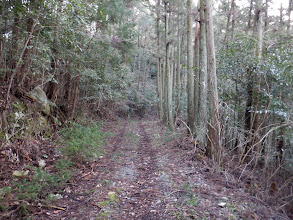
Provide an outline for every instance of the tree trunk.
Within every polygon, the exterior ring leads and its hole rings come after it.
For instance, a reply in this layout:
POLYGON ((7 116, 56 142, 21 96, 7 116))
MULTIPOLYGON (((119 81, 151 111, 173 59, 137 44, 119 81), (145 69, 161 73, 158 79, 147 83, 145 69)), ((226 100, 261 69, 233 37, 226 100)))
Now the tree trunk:
POLYGON ((193 63, 193 50, 192 35, 193 35, 192 31, 191 4, 191 0, 187 0, 187 115, 188 119, 187 120, 187 124, 190 128, 191 132, 194 132, 194 82, 193 63))
POLYGON ((279 20, 280 18, 279 22, 280 22, 279 28, 282 28, 284 23, 283 20, 283 10, 284 10, 282 6, 282 2, 280 5, 280 10, 279 8, 280 12, 280 15, 279 20))
POLYGON ((252 16, 253 2, 255 0, 251 0, 250 5, 249 12, 248 21, 246 33, 247 35, 251 30, 251 22, 252 16))
POLYGON ((288 32, 289 32, 291 24, 291 13, 293 5, 292 4, 292 0, 289 0, 288 14, 287 12, 288 16, 287 31, 288 32))
MULTIPOLYGON (((27 76, 29 70, 28 67, 30 64, 30 59, 31 49, 29 47, 30 43, 30 39, 28 42, 28 46, 25 51, 24 54, 23 64, 21 65, 20 70, 21 82, 20 80, 19 86, 23 86, 25 81, 25 77, 27 76)), ((29 18, 27 22, 27 29, 28 33, 32 33, 34 25, 34 23, 33 18, 29 18)))
MULTIPOLYGON (((60 25, 59 20, 60 22, 61 5, 63 1, 64 0, 60 0, 59 2, 58 0, 57 10, 56 23, 54 40, 52 50, 51 66, 52 72, 52 76, 56 78, 58 77, 57 72, 57 60, 56 60, 58 52, 59 33, 60 25)), ((48 98, 53 102, 55 102, 57 98, 57 83, 55 79, 51 79, 48 84, 47 95, 48 98)))
POLYGON ((72 105, 72 109, 70 117, 70 120, 73 121, 74 115, 75 110, 77 101, 78 92, 80 79, 79 74, 78 76, 77 74, 75 87, 73 101, 72 105))
POLYGON ((197 132, 197 137, 200 144, 204 147, 206 147, 206 143, 207 123, 207 57, 206 36, 206 28, 205 11, 206 7, 205 2, 204 0, 200 0, 200 24, 201 24, 200 28, 199 55, 200 56, 199 61, 199 79, 200 83, 199 94, 199 128, 197 132))
MULTIPOLYGON (((259 95, 261 92, 260 88, 261 84, 261 77, 260 73, 256 73, 251 67, 248 69, 247 80, 247 97, 245 115, 245 128, 248 132, 247 137, 248 141, 245 148, 245 152, 244 157, 242 161, 253 152, 257 148, 256 143, 258 143, 258 133, 260 129, 259 118, 258 114, 259 102, 259 95), (254 86, 254 80, 256 74, 256 79, 257 85, 254 86), (255 113, 252 117, 252 110, 255 113)), ((257 0, 256 2, 254 30, 254 35, 257 40, 257 46, 254 53, 257 60, 260 61, 262 56, 263 40, 263 0, 257 0)))
POLYGON ((176 79, 176 96, 175 100, 176 110, 176 116, 179 117, 181 112, 180 97, 181 99, 181 42, 180 38, 181 34, 180 27, 180 0, 178 0, 178 12, 177 17, 178 15, 177 33, 177 41, 178 39, 177 46, 177 59, 176 79))
POLYGON ((169 2, 167 1, 165 1, 165 13, 166 11, 165 20, 165 29, 166 49, 166 62, 165 67, 166 87, 165 91, 166 103, 166 111, 168 128, 171 130, 173 130, 173 122, 172 103, 172 78, 170 68, 170 45, 171 43, 169 37, 169 2))
POLYGON ((225 43, 228 47, 229 36, 230 30, 230 22, 232 19, 232 24, 231 33, 233 37, 233 33, 232 31, 234 26, 233 22, 234 20, 234 12, 235 0, 232 0, 230 9, 228 14, 226 27, 226 31, 224 39, 224 45, 225 43))
POLYGON ((195 131, 199 126, 199 92, 200 86, 199 67, 199 60, 200 56, 199 51, 199 43, 200 25, 200 15, 199 4, 198 7, 198 12, 195 29, 196 29, 195 33, 194 46, 194 65, 193 63, 194 69, 194 106, 195 124, 195 131))
POLYGON ((208 128, 209 132, 208 133, 209 135, 206 154, 214 160, 218 160, 221 159, 216 157, 220 156, 219 152, 221 147, 220 130, 220 118, 218 106, 219 101, 218 100, 217 82, 216 69, 215 47, 214 44, 213 20, 212 13, 212 5, 211 0, 206 0, 207 7, 206 10, 206 18, 207 24, 206 22, 207 38, 207 49, 208 69, 207 67, 208 73, 209 95, 209 120, 210 120, 208 128))

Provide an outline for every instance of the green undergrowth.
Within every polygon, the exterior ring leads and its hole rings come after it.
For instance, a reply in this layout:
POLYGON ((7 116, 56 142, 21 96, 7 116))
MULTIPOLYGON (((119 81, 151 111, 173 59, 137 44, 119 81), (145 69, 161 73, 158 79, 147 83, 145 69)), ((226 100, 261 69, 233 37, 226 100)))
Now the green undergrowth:
POLYGON ((34 217, 32 213, 34 213, 38 207, 49 207, 57 200, 62 198, 62 193, 68 183, 74 178, 75 168, 81 163, 87 164, 104 155, 104 139, 107 134, 101 130, 99 125, 96 123, 92 123, 84 125, 73 123, 70 127, 64 128, 60 131, 60 138, 57 143, 62 143, 63 147, 61 148, 56 148, 56 152, 60 152, 58 158, 52 158, 54 165, 49 167, 45 164, 44 166, 25 166, 23 171, 19 172, 26 174, 21 176, 13 176, 10 182, 10 187, 0 188, 0 219, 4 218, 29 219, 33 219, 34 217))
POLYGON ((60 160, 55 164, 54 169, 56 170, 53 174, 43 169, 44 168, 38 167, 26 166, 25 169, 29 171, 30 175, 14 178, 11 181, 11 187, 0 188, 0 214, 0 218, 14 218, 29 219, 34 217, 31 213, 33 213, 37 207, 41 207, 46 206, 52 204, 57 200, 62 198, 61 194, 67 183, 72 179, 74 172, 69 162, 65 165, 67 166, 61 165, 63 160, 60 160))
POLYGON ((199 200, 198 196, 193 190, 193 186, 186 182, 181 188, 178 192, 177 196, 178 200, 175 202, 174 207, 176 208, 173 213, 176 218, 179 219, 201 219, 200 216, 197 215, 197 213, 194 208, 195 207, 198 205, 199 200))
POLYGON ((91 123, 90 125, 84 125, 73 123, 70 127, 62 129, 60 133, 62 136, 62 142, 65 146, 61 151, 65 156, 73 161, 78 162, 88 163, 89 162, 94 161, 105 154, 104 147, 104 140, 106 133, 101 130, 99 125, 95 123, 91 123))

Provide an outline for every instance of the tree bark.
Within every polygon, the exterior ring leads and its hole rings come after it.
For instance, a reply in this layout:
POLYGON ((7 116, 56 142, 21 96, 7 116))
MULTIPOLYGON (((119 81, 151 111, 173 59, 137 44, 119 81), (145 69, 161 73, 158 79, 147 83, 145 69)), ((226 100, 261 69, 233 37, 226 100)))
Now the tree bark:
POLYGON ((214 40, 213 24, 212 9, 212 5, 211 0, 206 0, 206 18, 207 24, 206 22, 207 38, 207 49, 208 69, 207 67, 208 73, 209 95, 209 116, 208 135, 209 135, 206 154, 214 160, 219 160, 218 156, 220 156, 219 152, 221 147, 220 130, 220 118, 218 104, 219 106, 217 86, 216 65, 215 49, 214 40))
POLYGON ((166 73, 165 72, 166 80, 166 90, 165 88, 166 96, 166 104, 167 110, 166 114, 167 116, 167 120, 168 128, 171 130, 173 130, 173 122, 172 103, 172 76, 170 68, 170 46, 171 42, 169 38, 169 3, 170 5, 169 1, 165 1, 165 7, 166 15, 165 19, 166 19, 165 24, 165 28, 166 48, 166 65, 165 69, 166 73))
POLYGON ((177 18, 177 41, 178 39, 177 46, 177 54, 176 77, 176 96, 175 100, 176 110, 176 117, 179 117, 181 112, 180 97, 181 99, 181 38, 180 40, 181 35, 180 26, 181 28, 180 21, 180 0, 178 0, 177 5, 178 3, 178 6, 177 11, 178 9, 177 18))
POLYGON ((193 63, 194 69, 194 112, 195 120, 194 118, 195 124, 195 131, 199 126, 199 92, 200 86, 199 67, 199 56, 200 58, 199 49, 199 43, 200 25, 200 8, 198 4, 197 9, 197 15, 195 31, 194 48, 194 65, 193 63))
MULTIPOLYGON (((247 74, 247 97, 245 115, 245 128, 248 132, 247 137, 247 144, 246 144, 244 157, 242 161, 251 154, 254 150, 258 148, 258 146, 255 146, 258 141, 258 135, 260 128, 258 111, 259 105, 259 95, 261 92, 260 88, 261 84, 261 77, 260 73, 254 71, 256 68, 249 67, 247 74), (254 85, 254 79, 255 79, 258 84, 254 85), (252 116, 252 112, 254 113, 252 116)), ((255 58, 260 61, 262 56, 263 40, 263 0, 256 0, 255 16, 254 21, 254 36, 257 41, 257 45, 254 54, 255 58)))
POLYGON ((200 0, 200 30, 199 51, 200 56, 199 61, 199 79, 200 83, 199 94, 199 128, 197 132, 197 137, 200 144, 204 147, 206 147, 207 122, 207 57, 206 36, 206 26, 205 13, 206 7, 205 2, 204 0, 200 0))
POLYGON ((289 0, 288 13, 287 12, 288 16, 287 31, 288 32, 289 32, 291 25, 291 13, 293 5, 292 4, 292 0, 289 0))
POLYGON ((187 0, 187 51, 187 115, 188 119, 187 120, 187 124, 190 128, 191 132, 194 132, 194 85, 193 56, 193 51, 192 34, 193 36, 192 29, 192 25, 191 10, 192 12, 191 4, 191 0, 187 0))
POLYGON ((160 0, 157 0, 156 10, 157 14, 156 25, 157 43, 157 86, 159 103, 158 104, 159 118, 162 119, 163 117, 163 104, 162 89, 163 87, 162 82, 161 67, 161 63, 160 44, 160 37, 161 39, 160 32, 160 0))

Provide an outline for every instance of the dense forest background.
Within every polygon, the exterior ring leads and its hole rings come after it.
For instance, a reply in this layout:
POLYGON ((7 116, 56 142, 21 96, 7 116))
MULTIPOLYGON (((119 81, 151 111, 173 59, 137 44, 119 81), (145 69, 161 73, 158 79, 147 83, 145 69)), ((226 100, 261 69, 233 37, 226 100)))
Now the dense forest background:
MULTIPOLYGON (((55 131, 74 122, 80 122, 86 117, 98 117, 102 119, 114 119, 118 117, 142 117, 155 111, 162 122, 171 131, 184 128, 194 145, 217 164, 224 167, 228 161, 235 161, 242 173, 248 169, 253 173, 257 173, 278 196, 284 188, 292 187, 293 157, 292 115, 293 103, 293 61, 292 0, 278 5, 278 1, 268 0, 249 0, 245 1, 229 0, 202 0, 198 3, 194 1, 166 0, 147 1, 133 0, 37 0, 2 0, 0 4, 1 17, 0 22, 0 131, 1 150, 14 143, 21 143, 33 139, 43 140, 51 138, 55 131), (275 189, 276 181, 280 187, 275 189)), ((286 205, 292 203, 292 196, 285 195, 286 205)))

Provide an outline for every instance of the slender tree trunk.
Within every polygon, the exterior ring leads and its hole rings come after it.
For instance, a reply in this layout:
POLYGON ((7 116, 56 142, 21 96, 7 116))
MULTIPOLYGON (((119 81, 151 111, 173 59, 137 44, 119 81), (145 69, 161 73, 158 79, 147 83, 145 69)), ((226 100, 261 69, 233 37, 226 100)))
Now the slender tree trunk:
MULTIPOLYGON (((25 81, 25 77, 27 76, 29 70, 28 68, 30 64, 30 59, 31 49, 29 48, 30 44, 30 40, 29 39, 28 46, 24 53, 24 61, 20 68, 20 72, 21 80, 19 84, 19 86, 23 86, 25 81)), ((32 33, 34 26, 34 22, 33 18, 29 18, 27 22, 27 29, 28 33, 32 33)))
MULTIPOLYGON (((19 47, 18 47, 20 35, 20 27, 19 29, 20 18, 19 14, 16 12, 15 11, 14 16, 12 30, 12 38, 11 42, 12 42, 10 51, 10 55, 9 64, 8 66, 10 70, 10 75, 13 75, 14 71, 17 79, 19 79, 18 74, 18 72, 15 72, 15 70, 17 63, 17 55, 19 52, 19 47)), ((18 2, 20 1, 16 1, 15 4, 22 4, 18 2)), ((9 77, 8 78, 9 80, 9 77)))
MULTIPOLYGON (((258 156, 259 144, 259 134, 262 123, 258 122, 260 121, 259 116, 260 99, 261 89, 261 73, 257 72, 256 74, 257 78, 257 85, 255 99, 255 111, 252 124, 252 132, 254 133, 253 144, 254 145, 258 156)), ((256 9, 257 13, 255 14, 258 14, 256 18, 256 28, 257 28, 256 32, 257 44, 258 44, 256 50, 256 57, 258 60, 258 62, 261 62, 262 57, 263 45, 263 0, 257 0, 256 3, 256 9)))
POLYGON ((168 39, 167 41, 168 29, 168 17, 167 4, 168 4, 166 0, 164 0, 164 4, 165 14, 164 19, 165 17, 165 33, 164 31, 165 39, 165 56, 163 64, 162 81, 163 91, 162 89, 163 105, 163 123, 167 125, 168 123, 168 99, 167 92, 168 92, 167 71, 170 68, 167 68, 169 61, 166 60, 169 59, 169 55, 167 56, 168 52, 169 54, 169 48, 167 51, 168 39))
POLYGON ((266 5, 265 9, 265 13, 264 24, 264 31, 266 31, 269 23, 268 22, 268 6, 269 0, 266 0, 265 7, 266 5))
POLYGON ((231 8, 232 6, 232 14, 231 29, 231 40, 235 39, 234 38, 234 31, 235 27, 236 13, 237 13, 236 10, 236 4, 234 0, 233 0, 232 4, 231 8))
MULTIPOLYGON (((56 24, 57 24, 55 28, 55 33, 52 51, 51 66, 52 71, 52 75, 55 79, 58 78, 57 67, 57 60, 56 60, 58 52, 59 33, 60 26, 60 22, 61 7, 63 0, 61 0, 58 2, 57 9, 56 24)), ((57 85, 56 80, 52 79, 48 84, 47 95, 48 99, 49 99, 53 102, 55 102, 57 98, 57 85)))
POLYGON ((140 46, 140 38, 138 35, 138 48, 139 48, 137 64, 137 91, 141 90, 140 89, 141 75, 141 61, 140 46))
POLYGON ((170 45, 171 43, 169 37, 169 1, 165 1, 165 10, 166 14, 165 19, 165 29, 166 49, 166 65, 165 69, 166 83, 165 95, 166 99, 166 111, 168 128, 171 130, 173 130, 173 123, 172 102, 172 77, 170 67, 170 45))
MULTIPOLYGON (((230 21, 232 20, 234 21, 233 17, 235 16, 233 16, 234 12, 235 0, 232 0, 230 8, 227 19, 226 30, 226 31, 224 39, 224 45, 225 43, 228 47, 229 36, 229 33, 231 33, 230 30, 230 21)), ((233 23, 232 26, 233 28, 233 23)))
POLYGON ((281 2, 280 7, 280 15, 279 20, 280 18, 279 22, 280 22, 279 28, 282 28, 284 23, 283 20, 283 10, 284 10, 281 2))
POLYGON ((73 101, 72 105, 72 109, 70 117, 71 121, 73 121, 74 115, 74 114, 76 107, 77 100, 79 87, 80 79, 79 74, 78 76, 77 74, 75 87, 73 101))
POLYGON ((177 5, 178 3, 178 9, 177 7, 178 12, 177 17, 178 18, 177 25, 177 41, 178 39, 177 46, 177 57, 176 62, 177 60, 176 71, 176 96, 175 100, 176 110, 176 116, 179 117, 181 112, 180 97, 181 99, 181 38, 180 40, 181 35, 180 26, 181 28, 180 19, 180 0, 178 0, 177 5))
MULTIPOLYGON (((188 65, 186 63, 187 59, 185 58, 187 58, 186 53, 186 44, 184 39, 186 39, 186 37, 185 33, 182 33, 181 44, 181 64, 184 66, 188 65)), ((182 68, 181 73, 181 86, 182 86, 181 90, 185 92, 186 90, 186 83, 187 85, 186 80, 187 82, 186 77, 187 79, 186 75, 187 73, 186 68, 182 68)), ((184 25, 181 26, 185 27, 185 23, 184 25)))
POLYGON ((214 39, 213 25, 212 8, 212 0, 206 0, 206 18, 207 24, 206 22, 207 38, 207 47, 208 69, 207 67, 208 73, 209 95, 209 120, 210 120, 208 128, 209 132, 209 135, 207 147, 207 155, 215 160, 216 159, 221 159, 216 157, 220 156, 219 152, 221 147, 220 132, 220 118, 218 106, 218 94, 217 87, 216 64, 215 52, 214 39))
POLYGON ((199 94, 199 128, 197 133, 197 137, 199 142, 202 146, 206 147, 207 122, 207 57, 206 36, 206 28, 205 11, 206 7, 205 0, 200 0, 200 33, 199 50, 200 54, 199 65, 199 79, 200 83, 199 94))
MULTIPOLYGON (((260 85, 261 87, 261 77, 260 73, 256 72, 250 67, 248 70, 247 79, 247 96, 245 116, 245 128, 249 133, 247 134, 248 142, 246 145, 244 159, 251 154, 254 150, 259 147, 254 145, 258 142, 258 135, 260 128, 258 112, 259 104, 259 95, 261 92, 260 85), (256 76, 256 80, 257 84, 254 85, 255 74, 256 76), (252 111, 255 113, 252 115, 252 111)), ((263 0, 256 0, 255 16, 254 21, 255 21, 254 26, 254 35, 257 40, 257 46, 254 52, 254 54, 257 60, 260 61, 262 56, 263 40, 263 0)))
POLYGON ((249 12, 248 21, 246 33, 247 35, 251 30, 251 22, 252 16, 253 2, 255 0, 251 0, 250 5, 249 12))
POLYGON ((187 123, 190 128, 191 132, 194 132, 194 82, 193 63, 193 51, 192 34, 193 36, 192 29, 192 25, 191 10, 192 12, 191 0, 187 0, 187 117, 188 115, 187 123))
POLYGON ((292 4, 292 0, 289 0, 288 14, 287 12, 288 16, 287 31, 288 32, 289 32, 291 24, 291 13, 293 5, 292 4))
MULTIPOLYGON (((162 90, 163 86, 162 83, 161 66, 160 46, 160 32, 159 28, 160 24, 160 16, 158 11, 157 18, 157 83, 158 97, 159 101, 158 105, 159 117, 161 120, 163 117, 163 105, 162 90)), ((160 2, 160 0, 158 0, 158 5, 160 2)))
POLYGON ((200 13, 198 10, 198 18, 196 24, 196 28, 194 44, 194 86, 194 106, 195 124, 195 128, 198 128, 199 126, 199 100, 200 90, 200 86, 199 67, 200 69, 199 61, 200 57, 199 50, 199 36, 200 30, 199 13, 200 13))

